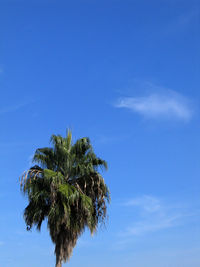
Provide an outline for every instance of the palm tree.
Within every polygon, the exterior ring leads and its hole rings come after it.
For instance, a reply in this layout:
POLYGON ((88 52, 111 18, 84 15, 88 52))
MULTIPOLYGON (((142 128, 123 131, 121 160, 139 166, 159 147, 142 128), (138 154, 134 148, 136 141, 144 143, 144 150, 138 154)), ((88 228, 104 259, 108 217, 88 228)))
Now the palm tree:
POLYGON ((73 143, 71 132, 68 130, 66 137, 52 135, 51 139, 52 147, 48 147, 37 149, 33 158, 33 162, 37 163, 21 176, 21 189, 28 197, 29 203, 25 209, 24 216, 28 231, 35 225, 39 231, 43 222, 46 218, 49 231, 52 241, 55 245, 56 267, 61 267, 63 262, 69 260, 78 238, 84 231, 87 226, 92 234, 95 232, 100 224, 105 222, 107 211, 106 203, 110 202, 110 196, 108 188, 104 182, 104 180, 99 172, 99 167, 107 170, 107 163, 103 160, 97 157, 94 152, 91 144, 89 138, 82 138, 73 143))

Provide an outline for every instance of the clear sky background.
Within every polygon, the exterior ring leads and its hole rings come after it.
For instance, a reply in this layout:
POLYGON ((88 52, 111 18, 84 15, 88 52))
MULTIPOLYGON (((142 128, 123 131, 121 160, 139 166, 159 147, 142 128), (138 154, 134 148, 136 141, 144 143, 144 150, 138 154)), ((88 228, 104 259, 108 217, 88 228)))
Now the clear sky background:
POLYGON ((31 165, 31 158, 36 148, 48 146, 51 134, 65 134, 68 127, 72 129, 74 140, 86 136, 90 137, 96 153, 108 162, 109 170, 103 174, 110 188, 112 200, 109 210, 109 219, 106 228, 100 229, 99 233, 92 238, 86 230, 74 251, 69 266, 96 267, 200 267, 200 99, 200 1, 188 0, 151 0, 77 0, 69 1, 33 0, 0 0, 0 170, 0 267, 47 267, 55 265, 54 248, 49 236, 45 223, 40 234, 35 230, 27 233, 23 217, 23 211, 28 201, 20 194, 18 177, 31 165))

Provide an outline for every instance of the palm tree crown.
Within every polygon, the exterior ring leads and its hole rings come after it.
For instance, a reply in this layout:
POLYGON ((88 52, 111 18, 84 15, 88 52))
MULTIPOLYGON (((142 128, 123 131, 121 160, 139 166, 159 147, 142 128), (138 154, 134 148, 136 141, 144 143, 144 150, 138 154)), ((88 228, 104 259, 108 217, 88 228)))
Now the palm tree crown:
POLYGON ((91 233, 95 232, 99 224, 104 222, 106 217, 106 202, 110 202, 110 196, 108 188, 98 170, 101 167, 107 170, 107 163, 96 156, 88 138, 82 138, 78 140, 73 144, 71 132, 69 130, 66 137, 52 135, 51 139, 52 147, 48 147, 37 149, 33 158, 33 162, 37 164, 24 173, 21 179, 21 189, 28 197, 29 203, 24 212, 24 216, 28 231, 35 225, 39 231, 43 221, 47 218, 47 223, 51 238, 55 246, 56 262, 56 266, 59 267, 70 258, 72 251, 76 244, 78 238, 87 226, 91 233))

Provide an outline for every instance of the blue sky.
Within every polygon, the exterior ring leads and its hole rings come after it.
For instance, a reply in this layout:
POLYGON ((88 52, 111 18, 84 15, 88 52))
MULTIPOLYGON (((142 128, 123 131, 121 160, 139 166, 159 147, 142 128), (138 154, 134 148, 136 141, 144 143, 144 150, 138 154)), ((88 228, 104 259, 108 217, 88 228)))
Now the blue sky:
POLYGON ((110 188, 112 200, 109 210, 109 218, 106 228, 100 229, 97 235, 91 237, 86 230, 74 251, 69 266, 96 267, 102 266, 109 267, 195 267, 200 266, 200 133, 200 73, 200 2, 179 0, 148 1, 142 0, 61 1, 45 0, 26 1, 20 0, 0 0, 0 117, 1 121, 0 142, 1 171, 0 178, 0 267, 36 267, 55 266, 54 248, 44 223, 41 233, 35 231, 27 232, 23 218, 23 211, 28 201, 20 194, 18 177, 30 166, 31 158, 36 148, 48 146, 51 134, 65 134, 68 127, 72 130, 74 139, 85 136, 90 138, 97 154, 108 161, 109 170, 103 175, 110 188))

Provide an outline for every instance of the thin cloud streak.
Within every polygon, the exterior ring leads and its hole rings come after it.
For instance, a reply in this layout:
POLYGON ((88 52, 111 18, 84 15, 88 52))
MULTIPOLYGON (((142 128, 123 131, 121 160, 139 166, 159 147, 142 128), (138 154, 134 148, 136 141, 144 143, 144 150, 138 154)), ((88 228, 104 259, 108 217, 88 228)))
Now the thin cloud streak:
POLYGON ((27 105, 27 103, 20 103, 22 104, 12 105, 14 106, 9 106, 2 108, 0 108, 0 115, 16 111, 23 107, 27 105))
POLYGON ((128 206, 137 206, 143 209, 147 212, 154 212, 160 210, 161 207, 160 202, 157 198, 150 196, 147 195, 140 197, 130 200, 123 205, 128 206))
POLYGON ((194 10, 190 10, 188 13, 182 14, 175 19, 171 21, 168 25, 168 26, 164 32, 168 34, 178 33, 183 32, 190 29, 191 27, 194 29, 196 24, 197 29, 198 28, 199 22, 198 23, 199 15, 200 14, 198 9, 192 9, 194 10))
POLYGON ((145 195, 138 198, 132 199, 124 204, 124 206, 136 208, 138 208, 139 214, 139 220, 134 223, 124 231, 122 235, 127 237, 134 236, 142 235, 146 234, 150 232, 155 232, 160 230, 178 226, 183 223, 184 219, 195 216, 200 213, 197 211, 188 213, 183 207, 170 207, 164 204, 161 200, 157 198, 152 196, 145 195))
POLYGON ((19 147, 31 144, 27 142, 0 142, 0 148, 6 148, 15 147, 19 147))
POLYGON ((121 108, 126 108, 143 116, 147 118, 153 118, 151 119, 160 118, 177 119, 187 121, 191 119, 193 112, 186 98, 185 98, 171 90, 167 90, 165 93, 154 93, 147 96, 137 97, 124 97, 118 100, 114 107, 121 108))
POLYGON ((128 236, 133 235, 143 235, 149 232, 153 232, 168 228, 175 227, 177 224, 177 220, 181 218, 183 216, 179 215, 176 215, 178 216, 166 216, 152 219, 152 221, 142 221, 137 223, 133 226, 127 229, 127 234, 128 236))

